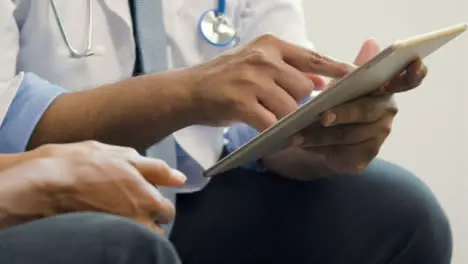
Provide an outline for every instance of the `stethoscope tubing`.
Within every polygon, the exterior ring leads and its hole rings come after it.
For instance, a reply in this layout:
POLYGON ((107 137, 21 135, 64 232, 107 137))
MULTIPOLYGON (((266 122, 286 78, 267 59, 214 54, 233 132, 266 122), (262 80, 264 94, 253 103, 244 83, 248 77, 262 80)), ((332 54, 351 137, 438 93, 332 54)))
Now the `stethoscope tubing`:
POLYGON ((50 4, 51 4, 52 10, 61 34, 62 38, 66 45, 72 58, 81 58, 88 57, 94 55, 94 51, 92 50, 93 26, 93 5, 92 0, 88 0, 88 31, 87 44, 86 48, 84 52, 80 52, 71 44, 67 34, 64 27, 63 23, 60 17, 54 0, 49 0, 50 4))
POLYGON ((226 0, 218 0, 218 7, 216 11, 216 13, 218 16, 223 15, 225 14, 226 4, 226 0))
MULTIPOLYGON (((80 52, 75 48, 72 45, 69 40, 63 24, 58 13, 54 0, 49 0, 52 7, 56 21, 59 27, 61 35, 70 53, 71 57, 76 58, 81 58, 90 56, 94 55, 94 51, 92 49, 92 42, 93 20, 93 13, 91 0, 88 0, 88 6, 89 10, 88 19, 88 39, 87 46, 84 52, 80 52)), ((203 31, 202 28, 202 22, 206 15, 212 12, 218 17, 224 17, 226 10, 226 0, 218 0, 218 4, 217 8, 213 10, 209 10, 203 13, 200 19, 198 29, 200 34, 205 41, 214 46, 219 47, 224 47, 232 44, 236 37, 234 35, 231 41, 221 43, 217 43, 209 39, 203 31)))

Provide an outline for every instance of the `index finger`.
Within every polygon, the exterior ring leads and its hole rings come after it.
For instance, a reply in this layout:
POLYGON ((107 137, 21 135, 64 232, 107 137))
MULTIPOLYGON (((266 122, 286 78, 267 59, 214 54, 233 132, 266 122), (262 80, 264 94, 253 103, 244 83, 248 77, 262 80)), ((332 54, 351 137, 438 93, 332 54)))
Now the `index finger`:
POLYGON ((178 170, 170 168, 165 162, 159 159, 149 158, 150 157, 139 156, 129 160, 130 164, 137 169, 147 181, 154 185, 173 187, 179 186, 185 183, 186 179, 186 176, 178 170))
POLYGON ((356 68, 353 65, 333 59, 333 58, 323 55, 309 49, 295 45, 279 39, 276 39, 271 41, 280 53, 281 58, 287 63, 302 72, 318 74, 323 76, 337 78, 341 78, 348 74, 356 68))

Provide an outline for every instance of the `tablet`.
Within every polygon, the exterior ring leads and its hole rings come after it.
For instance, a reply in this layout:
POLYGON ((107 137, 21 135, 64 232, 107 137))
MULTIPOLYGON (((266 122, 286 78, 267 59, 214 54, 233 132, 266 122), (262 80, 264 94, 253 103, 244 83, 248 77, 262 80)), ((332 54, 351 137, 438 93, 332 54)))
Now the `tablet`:
POLYGON ((353 72, 337 82, 334 86, 329 88, 304 104, 295 111, 280 120, 274 125, 264 131, 238 149, 222 159, 204 173, 205 177, 212 177, 226 171, 280 150, 290 146, 290 137, 315 122, 319 120, 320 114, 327 110, 372 92, 386 83, 403 70, 413 61, 418 58, 423 58, 432 53, 459 35, 467 29, 467 24, 461 24, 432 32, 397 41, 382 51, 370 61, 359 67, 353 72))

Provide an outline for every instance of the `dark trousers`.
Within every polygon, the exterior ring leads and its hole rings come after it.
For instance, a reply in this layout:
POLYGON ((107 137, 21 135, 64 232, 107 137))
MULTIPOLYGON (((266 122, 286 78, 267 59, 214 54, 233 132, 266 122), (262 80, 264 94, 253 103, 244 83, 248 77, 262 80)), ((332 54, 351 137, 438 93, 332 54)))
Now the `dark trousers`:
POLYGON ((450 264, 452 249, 452 239, 448 220, 430 190, 410 172, 384 161, 376 160, 360 175, 336 175, 328 179, 311 182, 297 182, 266 173, 258 173, 237 169, 214 178, 204 190, 197 193, 179 195, 177 203, 178 213, 171 238, 184 264, 244 264, 248 263, 323 264, 375 264, 380 263, 403 264, 450 264))
MULTIPOLYGON (((398 167, 382 161, 376 161, 361 175, 337 175, 325 180, 307 183, 288 180, 269 173, 258 173, 237 169, 214 178, 204 190, 198 193, 179 195, 177 204, 178 214, 171 238, 184 264, 276 263, 365 264, 383 263, 400 264, 414 263, 429 264, 449 264, 452 250, 450 229, 446 216, 427 187, 410 173, 398 167)), ((0 231, 0 263, 19 264, 39 263, 44 264, 77 263, 96 264, 104 263, 125 264, 167 264, 180 263, 173 248, 169 242, 144 227, 124 219, 103 214, 71 214, 39 220, 15 227, 0 231)))
POLYGON ((0 231, 0 263, 5 264, 151 264, 180 264, 179 260, 172 245, 165 239, 143 226, 126 219, 105 214, 93 213, 74 213, 39 220, 0 231))

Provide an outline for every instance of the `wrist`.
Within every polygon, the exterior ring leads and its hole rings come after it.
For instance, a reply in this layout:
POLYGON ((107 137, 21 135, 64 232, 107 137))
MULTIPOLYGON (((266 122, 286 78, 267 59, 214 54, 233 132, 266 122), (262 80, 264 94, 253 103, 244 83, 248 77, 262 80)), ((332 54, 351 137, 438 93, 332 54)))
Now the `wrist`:
MULTIPOLYGON (((214 80, 212 79, 214 68, 218 68, 215 60, 192 67, 181 70, 181 77, 177 80, 183 87, 184 98, 186 103, 186 115, 190 120, 191 125, 224 126, 229 126, 231 122, 222 122, 229 116, 222 115, 227 106, 223 101, 222 87, 216 87, 221 89, 212 90, 214 80)), ((221 71, 217 74, 223 74, 221 71)), ((225 82, 224 85, 228 85, 225 82)))
POLYGON ((150 82, 158 85, 156 89, 152 89, 153 97, 151 98, 161 98, 161 108, 160 115, 168 116, 175 129, 173 130, 175 131, 188 126, 199 124, 199 116, 197 110, 200 106, 196 104, 196 99, 193 95, 192 90, 193 82, 191 69, 180 69, 178 70, 174 70, 161 74, 153 74, 148 76, 150 82))
POLYGON ((42 188, 45 178, 49 176, 42 166, 53 167, 53 164, 46 165, 42 160, 35 160, 30 162, 26 162, 20 166, 16 166, 4 171, 0 172, 0 228, 8 227, 55 214, 52 200, 42 188))

